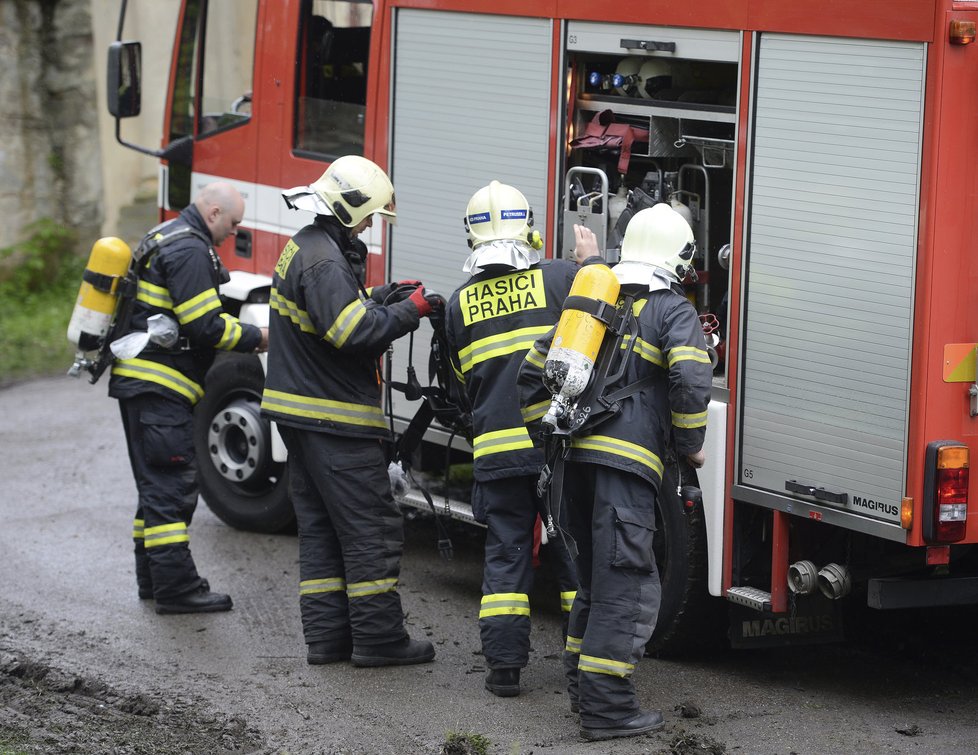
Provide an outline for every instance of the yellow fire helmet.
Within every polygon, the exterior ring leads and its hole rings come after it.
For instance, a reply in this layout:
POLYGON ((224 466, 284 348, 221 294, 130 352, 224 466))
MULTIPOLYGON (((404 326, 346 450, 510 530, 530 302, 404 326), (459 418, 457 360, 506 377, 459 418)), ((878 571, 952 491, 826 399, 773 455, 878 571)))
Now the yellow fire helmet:
POLYGON ((478 190, 469 200, 463 220, 468 237, 468 244, 474 250, 462 269, 466 272, 474 272, 488 265, 503 265, 517 269, 526 269, 540 260, 539 250, 544 245, 538 231, 533 230, 533 213, 525 196, 515 187, 493 180, 490 184, 478 190))
POLYGON ((694 237, 691 227, 681 214, 665 203, 659 203, 650 208, 643 209, 634 215, 627 225, 621 247, 620 262, 614 268, 621 283, 648 283, 650 274, 665 274, 671 281, 682 281, 693 269, 692 262, 696 249, 694 237))
POLYGON ((393 186, 387 174, 378 166, 368 159, 353 154, 336 159, 317 181, 307 187, 299 187, 283 192, 283 198, 289 208, 312 211, 318 214, 335 216, 347 228, 355 227, 371 214, 377 214, 391 224, 397 219, 393 186))

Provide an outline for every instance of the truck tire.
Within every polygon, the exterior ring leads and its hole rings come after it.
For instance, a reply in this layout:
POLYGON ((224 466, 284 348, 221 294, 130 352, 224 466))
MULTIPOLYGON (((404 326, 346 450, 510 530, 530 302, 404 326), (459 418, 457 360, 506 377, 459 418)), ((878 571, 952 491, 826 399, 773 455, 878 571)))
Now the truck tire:
POLYGON ((662 588, 660 608, 655 629, 646 649, 646 654, 663 657, 683 655, 719 647, 725 636, 724 601, 710 596, 708 589, 708 557, 704 513, 701 504, 686 513, 676 491, 676 468, 674 462, 666 467, 656 506, 657 529, 654 542, 654 550, 662 588))
POLYGON ((265 378, 259 359, 253 355, 228 353, 219 355, 207 375, 204 396, 195 409, 194 433, 201 493, 207 506, 226 524, 239 529, 264 533, 273 533, 293 528, 294 512, 289 498, 286 465, 271 458, 271 430, 269 422, 260 416, 260 402, 265 378))

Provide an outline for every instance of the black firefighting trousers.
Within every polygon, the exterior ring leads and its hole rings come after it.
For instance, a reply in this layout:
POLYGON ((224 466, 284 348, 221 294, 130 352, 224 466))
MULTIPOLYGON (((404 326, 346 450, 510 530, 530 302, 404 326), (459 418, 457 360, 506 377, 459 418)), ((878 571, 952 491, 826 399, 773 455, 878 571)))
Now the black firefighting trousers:
POLYGON ((120 408, 130 461, 138 493, 138 501, 133 528, 137 583, 141 595, 166 600, 197 589, 201 583, 189 546, 188 528, 196 507, 198 495, 197 473, 194 449, 192 408, 183 402, 146 392, 129 399, 120 399, 120 408))
POLYGON ((580 585, 571 614, 563 660, 571 699, 579 702, 582 727, 612 728, 639 712, 639 704, 631 677, 652 634, 660 604, 661 588, 653 551, 656 490, 639 476, 601 465, 580 463, 566 466, 564 486, 569 527, 580 551, 577 562, 580 585))
MULTIPOLYGON (((535 476, 523 476, 475 483, 473 490, 473 509, 477 519, 487 525, 482 597, 479 620, 483 651, 488 667, 493 669, 520 668, 527 666, 530 643, 530 612, 529 595, 534 579, 533 556, 534 527, 539 510, 535 476)), ((541 549, 554 570, 559 585, 562 611, 569 612, 577 587, 576 571, 562 539, 558 536, 541 549)))
POLYGON ((397 588, 403 544, 403 519, 391 493, 386 460, 381 443, 376 439, 361 439, 278 426, 287 448, 290 493, 298 524, 300 567, 299 597, 305 643, 324 641, 368 646, 394 642, 407 637, 400 597, 397 588))

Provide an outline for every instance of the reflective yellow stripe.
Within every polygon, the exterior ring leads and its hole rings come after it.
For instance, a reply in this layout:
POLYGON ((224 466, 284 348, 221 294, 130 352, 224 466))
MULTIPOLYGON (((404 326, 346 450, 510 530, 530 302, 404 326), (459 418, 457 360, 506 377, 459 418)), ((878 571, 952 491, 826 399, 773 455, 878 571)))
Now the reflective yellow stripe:
POLYGON ((174 306, 173 310, 181 325, 186 325, 213 310, 221 307, 219 295, 215 289, 210 288, 183 302, 174 306))
POLYGON ((288 318, 305 333, 315 334, 316 330, 312 323, 311 318, 305 310, 299 309, 297 305, 280 294, 280 292, 274 287, 271 292, 270 301, 270 306, 272 310, 288 318))
POLYGON ((638 317, 641 312, 644 308, 648 301, 647 297, 633 302, 632 308, 633 316, 638 317))
POLYGON ((710 358, 705 350, 689 346, 683 347, 674 347, 669 351, 668 362, 670 367, 681 361, 692 361, 705 364, 711 364, 710 358))
POLYGON ((552 402, 551 398, 521 409, 521 414, 525 423, 530 423, 543 417, 546 413, 552 402))
POLYGON ((465 376, 455 365, 453 361, 451 364, 454 373, 459 382, 464 385, 465 383, 465 376))
POLYGON ((343 309, 325 334, 323 338, 337 348, 342 347, 367 312, 367 307, 364 301, 357 299, 343 309))
POLYGON ((525 427, 521 427, 494 431, 477 436, 473 440, 473 458, 507 451, 532 448, 533 444, 525 427))
POLYGON ((374 406, 342 402, 291 394, 266 388, 262 397, 261 408, 274 412, 315 419, 321 419, 350 425, 376 427, 387 429, 383 413, 379 406, 374 406))
POLYGON ((594 435, 581 438, 573 438, 571 444, 572 448, 602 452, 627 458, 638 462, 651 469, 661 477, 663 466, 658 456, 646 448, 630 442, 602 435, 594 435))
POLYGON ((463 372, 469 372, 475 365, 491 359, 531 349, 538 337, 549 332, 552 326, 546 325, 523 328, 479 339, 459 351, 459 357, 460 365, 463 372))
POLYGON ((625 350, 630 342, 632 351, 644 359, 662 368, 666 368, 666 361, 661 350, 638 337, 633 337, 627 334, 623 340, 621 348, 625 350))
POLYGON ((186 523, 180 522, 145 528, 144 533, 144 547, 148 548, 177 543, 189 543, 189 537, 186 523))
POLYGON ((571 653, 580 654, 582 647, 583 638, 572 637, 568 635, 566 638, 565 650, 571 653))
POLYGON ((563 612, 570 612, 572 608, 576 595, 576 591, 560 592, 561 608, 563 612))
POLYGON ((215 347, 224 350, 232 350, 240 340, 243 333, 243 329, 236 318, 223 312, 220 316, 225 321, 225 327, 222 337, 215 347))
POLYGON ((345 579, 341 578, 326 578, 322 579, 302 580, 299 584, 299 596, 334 592, 342 592, 346 589, 345 579))
POLYGON ((635 668, 634 664, 617 661, 610 659, 599 658, 581 654, 578 667, 579 671, 605 674, 614 676, 625 677, 631 675, 635 668))
POLYGON ((480 619, 494 616, 507 615, 530 616, 530 610, 528 594, 506 593, 496 594, 484 595, 481 600, 480 619))
POLYGON ((672 425, 678 428, 690 429, 702 427, 705 427, 707 423, 707 411, 696 413, 688 414, 672 412, 672 425))
POLYGON ((546 358, 546 354, 540 351, 535 347, 530 349, 525 358, 526 362, 542 370, 545 366, 546 358))
POLYGON ((145 523, 143 519, 133 519, 133 538, 140 540, 144 538, 144 525, 145 523))
POLYGON ((112 367, 112 374, 146 381, 158 384, 167 388, 188 399, 192 404, 197 402, 203 395, 203 388, 176 370, 153 361, 140 359, 118 360, 112 367))
POLYGON ((168 310, 172 310, 172 300, 169 292, 167 288, 150 283, 143 280, 138 280, 136 299, 152 306, 168 310))
POLYGON ((364 597, 389 592, 395 591, 398 582, 397 578, 386 578, 380 580, 359 582, 349 584, 347 588, 347 593, 349 598, 364 597))

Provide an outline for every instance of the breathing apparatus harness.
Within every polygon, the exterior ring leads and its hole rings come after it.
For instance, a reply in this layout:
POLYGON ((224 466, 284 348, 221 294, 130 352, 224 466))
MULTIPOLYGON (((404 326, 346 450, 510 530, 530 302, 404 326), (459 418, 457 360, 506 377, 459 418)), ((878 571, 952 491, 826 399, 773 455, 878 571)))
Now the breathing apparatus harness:
POLYGON ((537 481, 536 491, 542 507, 541 515, 548 537, 555 538, 559 531, 572 558, 576 559, 578 551, 575 541, 559 524, 565 461, 569 456, 572 438, 591 433, 598 425, 620 413, 623 400, 651 384, 651 376, 643 378, 610 393, 607 389, 624 375, 631 357, 632 348, 621 349, 626 337, 634 338, 638 331, 633 312, 634 295, 625 294, 615 308, 603 301, 583 296, 568 296, 564 303, 564 309, 584 312, 604 324, 607 328, 588 385, 573 404, 572 409, 559 418, 555 426, 545 424, 543 432, 544 453, 546 461, 537 481))
MULTIPOLYGON (((542 516, 548 537, 555 537, 559 531, 571 556, 576 560, 578 551, 573 537, 559 525, 565 460, 569 457, 572 438, 589 434, 601 424, 618 415, 625 399, 653 384, 654 378, 651 374, 613 391, 608 391, 625 373, 633 352, 632 345, 639 329, 633 312, 634 294, 624 292, 615 309, 598 299, 581 296, 568 296, 563 308, 583 311, 606 325, 607 329, 588 385, 575 402, 571 411, 559 418, 555 426, 544 425, 544 448, 546 461, 537 481, 537 494, 542 503, 542 516), (625 344, 626 337, 632 342, 625 344)), ((676 491, 683 503, 683 512, 687 513, 702 501, 702 493, 694 483, 684 484, 684 478, 695 480, 695 474, 678 454, 676 460, 677 486, 676 491)))
MULTIPOLYGON (((453 553, 453 547, 445 521, 448 517, 447 496, 445 511, 439 512, 428 489, 415 478, 412 471, 411 458, 433 420, 450 431, 445 460, 445 484, 447 489, 451 448, 456 435, 472 438, 471 414, 465 395, 459 388, 449 360, 449 347, 445 332, 446 302, 438 293, 428 292, 425 297, 433 306, 428 318, 433 330, 429 358, 428 387, 422 387, 413 364, 414 334, 409 334, 407 377, 405 382, 386 381, 387 391, 387 406, 392 407, 392 390, 401 391, 408 401, 422 400, 419 407, 403 433, 398 436, 393 449, 392 467, 399 466, 407 480, 421 492, 432 512, 438 533, 438 549, 442 559, 451 560, 453 553)), ((412 284, 396 284, 385 300, 385 304, 400 301, 410 296, 417 287, 412 284)), ((386 374, 391 375, 392 347, 386 354, 386 374)), ((392 411, 390 415, 391 431, 394 435, 392 411)))
MULTIPOLYGON (((133 252, 127 274, 114 285, 117 301, 112 321, 105 335, 99 342, 96 355, 85 367, 90 374, 90 383, 95 384, 114 359, 111 349, 112 343, 130 331, 134 303, 137 297, 139 280, 153 258, 163 247, 186 237, 196 237, 206 245, 211 262, 223 283, 228 279, 228 274, 212 246, 210 238, 192 227, 184 226, 167 233, 161 231, 174 220, 168 220, 156 226, 146 233, 133 252)), ((109 291, 114 282, 87 270, 83 275, 84 280, 100 291, 109 291)), ((192 349, 187 339, 181 338, 177 347, 168 349, 153 345, 145 349, 160 353, 177 353, 192 349)))

